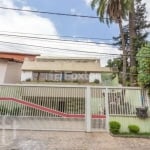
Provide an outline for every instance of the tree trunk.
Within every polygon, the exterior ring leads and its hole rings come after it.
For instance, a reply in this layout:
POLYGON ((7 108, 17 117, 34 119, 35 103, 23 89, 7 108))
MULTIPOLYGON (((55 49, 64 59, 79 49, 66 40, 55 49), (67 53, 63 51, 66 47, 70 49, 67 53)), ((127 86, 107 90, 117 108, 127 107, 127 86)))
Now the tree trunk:
POLYGON ((129 28, 130 44, 130 82, 131 86, 134 86, 136 82, 136 75, 135 77, 136 71, 136 60, 135 55, 136 55, 134 43, 136 41, 134 41, 136 37, 135 24, 135 13, 134 4, 134 0, 131 6, 131 11, 129 13, 129 28))
POLYGON ((123 29, 122 23, 121 19, 119 19, 119 23, 118 21, 121 36, 122 47, 123 53, 123 62, 122 77, 122 82, 123 86, 126 86, 126 77, 127 63, 127 53, 125 47, 125 39, 123 29))

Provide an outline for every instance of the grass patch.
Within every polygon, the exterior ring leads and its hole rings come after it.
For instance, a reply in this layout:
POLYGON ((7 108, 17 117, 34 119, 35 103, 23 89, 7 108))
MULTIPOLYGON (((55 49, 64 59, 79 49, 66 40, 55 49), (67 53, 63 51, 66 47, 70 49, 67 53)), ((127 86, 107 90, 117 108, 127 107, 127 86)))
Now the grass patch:
POLYGON ((110 135, 117 137, 124 137, 131 138, 129 137, 138 138, 150 138, 150 132, 141 133, 133 134, 135 133, 123 132, 122 133, 112 134, 110 135))

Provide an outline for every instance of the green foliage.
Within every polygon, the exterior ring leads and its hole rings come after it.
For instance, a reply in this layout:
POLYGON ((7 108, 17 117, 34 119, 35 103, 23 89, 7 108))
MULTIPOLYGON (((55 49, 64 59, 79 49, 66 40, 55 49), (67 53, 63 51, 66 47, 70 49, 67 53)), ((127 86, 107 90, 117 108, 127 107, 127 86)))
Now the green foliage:
POLYGON ((117 68, 119 70, 117 71, 122 71, 122 63, 121 58, 114 58, 113 60, 109 59, 107 62, 107 67, 113 68, 117 68))
POLYGON ((116 0, 92 0, 91 5, 92 9, 94 9, 95 8, 97 12, 97 17, 98 15, 101 22, 105 22, 109 25, 111 23, 115 20, 117 23, 119 17, 122 21, 122 19, 126 19, 126 18, 128 15, 128 13, 131 8, 131 4, 132 0, 120 0, 122 1, 116 0), (119 9, 120 8, 122 9, 119 9))
MULTIPOLYGON (((147 42, 146 40, 149 34, 148 33, 146 29, 148 29, 150 27, 150 23, 147 21, 147 17, 146 4, 141 0, 135 0, 135 27, 136 37, 134 37, 133 42, 133 46, 132 46, 134 51, 133 56, 135 60, 135 57, 141 47, 148 43, 147 42)), ((131 76, 135 77, 134 78, 133 83, 136 84, 137 80, 137 67, 138 65, 136 61, 134 66, 130 63, 127 66, 127 71, 126 80, 128 83, 129 86, 131 82, 129 82, 131 76)), ((130 43, 131 42, 130 35, 130 30, 129 23, 123 27, 124 36, 125 40, 125 43, 126 49, 129 49, 130 43)), ((115 41, 114 45, 120 46, 120 49, 122 49, 122 44, 121 42, 122 38, 120 34, 119 36, 115 37, 113 37, 114 41, 115 41)), ((130 57, 126 59, 130 59, 130 61, 131 63, 131 59, 130 57)), ((120 76, 121 77, 120 79, 122 80, 122 77, 120 76)), ((121 68, 123 67, 122 65, 121 68)), ((122 69, 121 70, 122 72, 122 69)))
POLYGON ((96 80, 95 78, 94 83, 99 84, 100 82, 97 78, 96 80))
POLYGON ((114 74, 110 73, 102 73, 101 75, 102 81, 112 81, 114 78, 114 74))
POLYGON ((139 133, 140 129, 137 125, 129 125, 128 128, 130 133, 134 133, 135 134, 139 133))
POLYGON ((138 50, 147 43, 146 40, 146 39, 148 36, 148 32, 143 32, 144 29, 146 29, 150 27, 150 23, 146 20, 147 16, 146 17, 147 13, 146 8, 146 4, 142 2, 144 1, 141 0, 135 0, 135 6, 136 6, 135 8, 136 12, 135 10, 135 15, 136 33, 137 35, 135 39, 134 40, 134 46, 136 50, 138 50))
POLYGON ((142 86, 146 88, 150 88, 150 46, 147 45, 147 46, 141 48, 141 49, 138 53, 137 55, 138 67, 139 65, 138 70, 138 81, 140 84, 142 86))
POLYGON ((78 83, 80 81, 76 80, 73 80, 73 83, 78 83))
POLYGON ((25 82, 30 82, 32 80, 29 78, 25 80, 27 81, 25 82))
POLYGON ((131 68, 130 66, 130 72, 134 74, 136 73, 136 68, 137 70, 136 66, 132 66, 131 68))
POLYGON ((114 68, 118 71, 112 75, 112 79, 114 79, 116 76, 117 74, 119 78, 119 83, 122 83, 122 72, 121 74, 122 70, 122 67, 123 65, 121 57, 117 57, 119 58, 114 58, 113 60, 109 59, 107 62, 106 68, 107 67, 109 67, 113 69, 114 68))
POLYGON ((121 131, 119 131, 121 126, 119 122, 115 121, 111 121, 109 122, 110 132, 114 134, 117 134, 121 131))

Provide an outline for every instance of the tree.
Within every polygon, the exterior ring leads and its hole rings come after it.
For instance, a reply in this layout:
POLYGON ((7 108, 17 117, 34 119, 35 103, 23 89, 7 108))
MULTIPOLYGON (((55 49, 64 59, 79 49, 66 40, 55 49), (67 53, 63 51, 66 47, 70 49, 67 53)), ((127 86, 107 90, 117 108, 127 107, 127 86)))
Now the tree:
POLYGON ((136 0, 135 7, 136 5, 135 14, 135 19, 136 17, 135 22, 136 37, 135 40, 134 45, 136 52, 137 55, 138 50, 146 44, 147 44, 146 38, 147 38, 149 34, 148 33, 145 29, 149 28, 150 27, 150 23, 145 19, 147 19, 146 4, 141 2, 143 1, 141 0, 136 0))
POLYGON ((139 51, 137 55, 138 67, 138 81, 140 85, 146 88, 149 88, 150 90, 150 45, 145 45, 147 46, 142 47, 139 51))
POLYGON ((133 0, 131 4, 131 10, 129 12, 129 34, 130 40, 129 44, 130 48, 130 67, 131 65, 130 70, 130 81, 131 85, 134 85, 135 81, 136 81, 135 78, 134 74, 136 73, 136 60, 135 56, 136 56, 134 44, 136 36, 135 23, 135 18, 136 20, 135 13, 135 3, 134 3, 135 1, 133 0))
MULTIPOLYGON (((141 2, 143 1, 141 0, 135 0, 135 12, 134 16, 135 16, 131 21, 133 22, 134 20, 134 25, 135 27, 134 32, 132 36, 130 36, 130 67, 130 79, 131 85, 132 85, 136 84, 137 80, 137 66, 136 57, 135 57, 139 49, 146 43, 146 39, 149 33, 144 30, 150 27, 150 23, 147 22, 146 17, 147 19, 146 12, 146 4, 141 2)), ((131 27, 129 22, 129 31, 130 31, 131 27)), ((128 32, 130 33, 132 32, 128 32)))
POLYGON ((119 79, 119 83, 122 83, 122 73, 121 75, 122 67, 122 59, 118 57, 119 58, 114 58, 113 60, 109 59, 107 62, 107 63, 106 67, 115 68, 117 68, 117 72, 113 74, 113 78, 114 76, 115 78, 117 73, 119 79))
POLYGON ((117 23, 118 23, 120 31, 121 39, 122 48, 123 52, 123 68, 122 73, 123 71, 123 78, 122 76, 123 81, 123 85, 125 85, 126 81, 126 66, 127 66, 126 62, 126 57, 127 55, 125 47, 125 41, 123 29, 122 22, 123 19, 126 19, 127 15, 128 17, 129 10, 133 0, 92 0, 91 6, 93 7, 91 8, 96 8, 97 10, 97 14, 99 17, 101 22, 106 22, 108 25, 114 21, 117 23), (106 19, 104 19, 105 17, 106 15, 106 19))
MULTIPOLYGON (((136 37, 134 37, 134 55, 132 56, 135 61, 135 65, 134 67, 132 63, 130 63, 132 58, 128 56, 130 56, 130 41, 131 41, 129 33, 130 32, 129 28, 129 24, 125 25, 123 28, 124 35, 125 41, 125 46, 128 51, 127 52, 129 62, 128 60, 127 65, 127 75, 126 77, 128 83, 128 81, 129 76, 133 77, 134 81, 131 81, 131 77, 130 78, 130 80, 133 86, 133 83, 137 85, 137 67, 138 65, 136 59, 136 55, 139 49, 147 43, 146 39, 148 35, 148 33, 145 29, 149 28, 150 27, 150 23, 146 20, 147 16, 146 15, 146 4, 141 2, 143 1, 141 0, 136 0, 135 3, 135 18, 134 23, 135 21, 135 27, 136 37)), ((121 37, 120 35, 117 37, 113 37, 113 38, 115 41, 114 45, 119 45, 121 48, 121 37)))

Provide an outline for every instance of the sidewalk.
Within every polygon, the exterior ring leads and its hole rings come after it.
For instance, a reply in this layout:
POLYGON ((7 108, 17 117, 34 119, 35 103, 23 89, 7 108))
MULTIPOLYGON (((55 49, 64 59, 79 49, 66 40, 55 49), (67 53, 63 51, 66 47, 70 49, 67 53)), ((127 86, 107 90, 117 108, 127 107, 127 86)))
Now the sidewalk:
MULTIPOLYGON (((17 138, 14 140, 12 140, 13 136, 12 131, 6 131, 6 146, 2 145, 2 141, 0 141, 0 150, 29 150, 150 150, 150 141, 149 139, 135 138, 125 138, 113 137, 110 135, 106 133, 98 132, 100 133, 95 133, 75 132, 62 132, 56 131, 58 132, 50 131, 17 131, 17 138)), ((0 131, 0 136, 2 135, 2 131, 0 131)))

